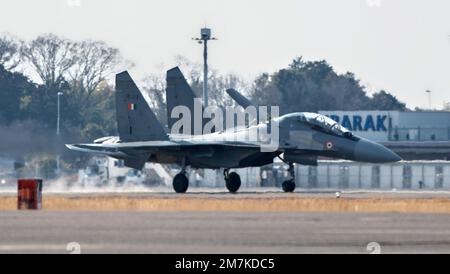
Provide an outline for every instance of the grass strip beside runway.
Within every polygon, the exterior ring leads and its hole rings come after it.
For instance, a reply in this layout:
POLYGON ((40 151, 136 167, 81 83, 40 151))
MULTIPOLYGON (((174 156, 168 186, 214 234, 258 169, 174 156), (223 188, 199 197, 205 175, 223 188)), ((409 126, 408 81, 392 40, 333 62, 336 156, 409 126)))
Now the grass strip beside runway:
MULTIPOLYGON (((182 196, 175 196, 170 198, 121 196, 75 197, 54 196, 48 195, 43 198, 43 209, 53 211, 143 211, 166 212, 278 212, 391 212, 414 213, 450 213, 450 199, 440 198, 421 199, 417 198, 343 198, 339 199, 331 198, 304 198, 300 197, 264 198, 241 198, 237 196, 219 199, 215 198, 202 198, 182 196)), ((16 197, 0 197, 0 210, 15 210, 17 203, 16 197)))

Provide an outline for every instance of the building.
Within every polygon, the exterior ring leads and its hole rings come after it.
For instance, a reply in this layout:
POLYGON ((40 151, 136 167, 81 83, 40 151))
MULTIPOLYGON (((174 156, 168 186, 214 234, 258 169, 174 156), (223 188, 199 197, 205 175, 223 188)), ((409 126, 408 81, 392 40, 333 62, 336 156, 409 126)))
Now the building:
POLYGON ((357 135, 370 140, 379 142, 393 150, 405 159, 410 160, 450 160, 450 112, 411 112, 389 111, 320 111, 321 114, 328 116, 355 133, 357 135))

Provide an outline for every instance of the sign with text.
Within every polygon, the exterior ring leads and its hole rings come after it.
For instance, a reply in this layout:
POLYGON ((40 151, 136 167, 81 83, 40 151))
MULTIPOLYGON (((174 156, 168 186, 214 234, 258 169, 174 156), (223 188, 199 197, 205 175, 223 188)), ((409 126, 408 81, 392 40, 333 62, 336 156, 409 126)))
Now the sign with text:
POLYGON ((390 130, 397 124, 398 118, 398 112, 394 111, 320 111, 319 113, 327 116, 341 124, 344 127, 351 131, 356 135, 375 141, 387 141, 389 138, 390 130))

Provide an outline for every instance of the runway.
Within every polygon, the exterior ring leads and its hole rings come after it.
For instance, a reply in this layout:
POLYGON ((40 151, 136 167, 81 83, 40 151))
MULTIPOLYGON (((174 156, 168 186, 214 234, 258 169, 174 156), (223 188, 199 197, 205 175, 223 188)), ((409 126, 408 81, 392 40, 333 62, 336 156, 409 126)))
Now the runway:
POLYGON ((12 192, 0 193, 0 253, 70 253, 71 247, 79 245, 81 253, 298 253, 369 253, 368 244, 374 242, 380 249, 381 253, 450 253, 450 191, 341 191, 341 198, 337 199, 334 190, 299 190, 295 193, 287 194, 275 189, 246 189, 234 195, 219 189, 193 189, 183 195, 173 193, 170 189, 156 189, 144 192, 136 190, 118 191, 109 190, 60 192, 56 191, 45 192, 43 200, 44 210, 34 212, 16 211, 16 194, 12 192))
POLYGON ((6 211, 0 213, 0 253, 69 253, 66 248, 69 243, 75 242, 79 244, 81 253, 307 253, 367 253, 368 243, 375 242, 379 244, 381 253, 450 253, 450 215, 381 213, 291 213, 275 212, 271 213, 259 212, 228 213, 224 212, 185 212, 181 213, 145 212, 56 212, 47 211, 30 212, 6 211))

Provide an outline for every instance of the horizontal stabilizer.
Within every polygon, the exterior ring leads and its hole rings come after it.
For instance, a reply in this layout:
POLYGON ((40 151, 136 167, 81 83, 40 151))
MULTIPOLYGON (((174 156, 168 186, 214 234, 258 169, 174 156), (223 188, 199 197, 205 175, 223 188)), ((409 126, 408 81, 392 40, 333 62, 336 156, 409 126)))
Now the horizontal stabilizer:
MULTIPOLYGON (((248 99, 238 92, 237 90, 233 89, 227 89, 226 91, 231 98, 235 101, 242 107, 245 109, 246 109, 251 106, 257 108, 258 106, 254 104, 248 99)), ((259 123, 260 121, 260 114, 261 113, 257 112, 257 116, 255 120, 250 122, 250 124, 259 123)))
POLYGON ((234 89, 228 89, 226 91, 232 99, 236 101, 239 105, 243 107, 244 109, 249 107, 250 106, 255 106, 252 102, 242 95, 237 91, 234 89))

